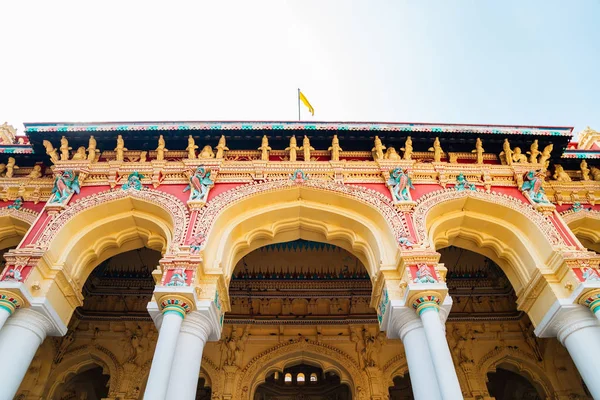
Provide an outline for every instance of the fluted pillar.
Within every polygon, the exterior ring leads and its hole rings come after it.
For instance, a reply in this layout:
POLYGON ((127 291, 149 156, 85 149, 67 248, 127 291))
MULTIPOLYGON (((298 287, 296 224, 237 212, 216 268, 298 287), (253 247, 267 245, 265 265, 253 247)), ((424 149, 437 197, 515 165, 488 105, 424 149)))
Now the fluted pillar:
POLYGON ((0 381, 0 400, 12 400, 16 393, 25 375, 36 352, 43 341, 52 330, 53 326, 50 320, 39 312, 27 308, 17 310, 6 322, 0 333, 0 358, 5 366, 0 381))
POLYGON ((439 315, 439 309, 440 299, 434 295, 425 295, 418 298, 413 301, 413 307, 420 318, 422 323, 429 350, 442 399, 447 400, 455 400, 463 398, 462 393, 450 351, 446 338, 445 330, 439 315))
POLYGON ((193 311, 188 315, 183 323, 178 337, 172 369, 168 387, 166 399, 171 400, 194 400, 196 396, 197 387, 200 370, 203 351, 205 344, 215 329, 215 323, 218 323, 218 319, 211 318, 211 315, 201 311, 193 311))
POLYGON ((162 320, 157 343, 148 379, 144 396, 144 400, 163 400, 166 398, 167 390, 172 368, 178 338, 181 326, 186 314, 186 309, 180 305, 178 301, 173 301, 165 300, 169 303, 162 309, 162 320))

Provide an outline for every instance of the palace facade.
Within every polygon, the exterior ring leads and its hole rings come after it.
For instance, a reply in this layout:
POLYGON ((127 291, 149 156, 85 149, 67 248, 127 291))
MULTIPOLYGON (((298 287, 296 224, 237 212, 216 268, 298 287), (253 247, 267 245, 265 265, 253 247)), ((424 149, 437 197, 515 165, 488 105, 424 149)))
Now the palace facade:
POLYGON ((0 266, 0 400, 138 400, 271 400, 600 399, 600 206, 600 133, 587 128, 574 140, 572 128, 389 123, 232 122, 141 122, 137 123, 27 123, 22 135, 6 124, 0 126, 0 266))

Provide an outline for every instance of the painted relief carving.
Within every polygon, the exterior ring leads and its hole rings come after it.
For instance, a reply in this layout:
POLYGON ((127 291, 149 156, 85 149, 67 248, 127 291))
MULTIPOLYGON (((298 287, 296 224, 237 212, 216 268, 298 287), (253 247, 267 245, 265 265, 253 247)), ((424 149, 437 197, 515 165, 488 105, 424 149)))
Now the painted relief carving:
POLYGON ((175 269, 172 274, 169 281, 166 285, 167 286, 187 286, 187 280, 188 278, 186 273, 184 269, 175 269))
POLYGON ((529 199, 536 203, 542 203, 546 204, 550 203, 545 195, 545 191, 543 187, 544 173, 540 170, 535 171, 531 170, 523 176, 525 179, 521 187, 521 190, 528 195, 529 199))
POLYGON ((409 190, 414 189, 411 178, 408 175, 407 170, 403 170, 402 168, 394 168, 390 173, 390 177, 387 183, 393 198, 395 202, 409 201, 413 201, 409 190))
POLYGON ((214 186, 214 182, 211 178, 211 171, 204 168, 204 166, 198 166, 193 173, 188 170, 188 177, 189 183, 183 191, 185 192, 190 191, 190 196, 189 201, 196 201, 205 202, 207 198, 210 188, 214 186))
POLYGON ((12 204, 6 207, 9 209, 20 210, 23 204, 23 200, 22 197, 18 197, 18 198, 14 200, 13 204, 12 204))
POLYGON ((415 266, 411 268, 411 273, 413 276, 413 283, 438 283, 438 281, 435 277, 435 272, 434 267, 423 263, 415 266))
POLYGON ((63 205, 66 204, 71 195, 80 193, 80 186, 78 176, 71 170, 65 170, 62 174, 55 177, 54 186, 52 190, 53 197, 50 198, 49 203, 55 203, 63 205))
POLYGON ((122 185, 122 190, 127 190, 131 189, 139 191, 143 188, 142 182, 141 181, 144 177, 144 175, 136 171, 135 171, 128 175, 127 182, 122 185))
POLYGON ((309 179, 311 175, 304 173, 302 170, 298 169, 292 173, 289 178, 293 183, 297 183, 299 184, 303 183, 309 179))
POLYGON ((7 272, 5 274, 2 280, 6 282, 22 282, 23 278, 20 271, 18 269, 14 268, 9 268, 7 272))
POLYGON ((461 173, 457 176, 456 181, 456 183, 454 187, 455 190, 460 191, 469 190, 473 191, 476 190, 476 186, 473 184, 468 182, 466 178, 463 173, 461 173))

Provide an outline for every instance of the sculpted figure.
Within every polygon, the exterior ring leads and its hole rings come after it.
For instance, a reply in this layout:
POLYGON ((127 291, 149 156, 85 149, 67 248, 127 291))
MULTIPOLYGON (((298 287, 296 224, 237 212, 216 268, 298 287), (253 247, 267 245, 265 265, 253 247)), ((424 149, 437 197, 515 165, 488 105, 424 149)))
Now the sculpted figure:
POLYGON ((600 181, 600 169, 596 167, 591 167, 590 171, 595 182, 596 181, 600 181))
POLYGON ((165 285, 168 286, 186 286, 187 284, 187 276, 186 272, 182 269, 175 269, 172 276, 171 275, 170 281, 165 285))
POLYGON ((59 159, 57 151, 53 146, 48 140, 43 140, 43 144, 46 150, 46 154, 49 156, 52 163, 55 164, 59 159))
POLYGON ((74 155, 73 154, 72 160, 86 160, 87 156, 86 154, 86 150, 84 146, 80 146, 74 155))
POLYGON ((11 205, 7 206, 7 209, 13 209, 17 210, 21 209, 21 208, 23 204, 23 198, 21 197, 17 197, 11 205))
POLYGON ((262 146, 257 149, 261 151, 261 160, 264 161, 268 161, 269 159, 269 152, 273 149, 269 146, 268 139, 266 135, 264 135, 262 139, 262 143, 261 145, 262 146))
POLYGON ((49 203, 62 203, 67 200, 70 195, 74 193, 80 194, 80 187, 78 179, 74 172, 70 170, 65 170, 62 175, 56 176, 53 189, 52 190, 53 197, 50 199, 49 203))
POLYGON ((404 147, 400 149, 404 151, 403 155, 403 159, 406 160, 411 160, 413 149, 412 140, 410 136, 408 136, 405 142, 405 147, 404 147))
POLYGON ((114 150, 116 154, 116 160, 119 161, 123 161, 124 159, 124 151, 128 151, 127 150, 124 145, 124 141, 122 135, 118 135, 117 140, 117 146, 114 150))
POLYGON ((97 150, 97 144, 96 140, 92 134, 89 139, 87 151, 88 151, 88 154, 87 159, 92 162, 95 161, 97 150))
POLYGON ((407 173, 407 171, 400 168, 396 168, 390 172, 390 178, 387 183, 391 191, 393 197, 395 201, 411 201, 410 193, 410 189, 415 189, 410 178, 407 173))
POLYGON ((211 173, 209 169, 208 171, 202 166, 198 166, 194 173, 192 174, 188 172, 189 176, 189 182, 188 186, 184 189, 184 193, 189 190, 191 191, 190 200, 206 200, 206 195, 211 187, 215 184, 210 178, 211 173))
POLYGON ((416 277, 415 277, 413 282, 416 283, 437 283, 438 281, 434 277, 427 265, 428 264, 419 264, 416 273, 416 277))
POLYGON ((290 139, 289 147, 286 148, 285 151, 289 151, 289 161, 295 162, 297 158, 297 151, 301 148, 297 146, 297 142, 294 134, 290 139))
POLYGON ((544 189, 542 186, 544 178, 544 174, 541 170, 533 171, 533 170, 528 172, 525 176, 525 180, 521 186, 521 190, 528 193, 529 197, 536 203, 546 203, 550 202, 546 198, 544 189))
POLYGON ((8 282, 21 282, 22 280, 22 276, 19 270, 15 269, 12 269, 8 270, 3 279, 3 281, 8 282))
POLYGON ((455 188, 457 191, 463 191, 466 189, 472 190, 476 190, 476 188, 474 184, 468 182, 464 174, 460 173, 457 177, 456 179, 456 183, 455 188))
POLYGON ((136 170, 129 175, 126 183, 122 185, 122 189, 125 190, 132 189, 137 190, 141 190, 143 187, 141 180, 142 179, 144 178, 144 175, 139 173, 136 170))
POLYGON ((303 141, 303 145, 300 149, 304 150, 303 151, 304 161, 309 161, 312 159, 311 158, 310 154, 311 150, 316 150, 310 145, 310 141, 309 139, 305 134, 303 141))
POLYGON ((374 146, 372 150, 374 160, 378 160, 383 159, 384 155, 383 150, 387 149, 386 148, 382 143, 379 137, 375 136, 374 142, 374 146))
POLYGON ((505 137, 503 144, 503 152, 500 153, 501 157, 503 154, 506 164, 507 165, 512 165, 513 159, 513 152, 511 149, 509 141, 505 137))
POLYGON ((590 180, 590 170, 588 167, 586 160, 584 158, 580 164, 580 168, 583 182, 584 181, 586 181, 590 180))
POLYGON ((219 159, 224 158, 224 151, 228 151, 229 149, 226 145, 226 139, 224 135, 222 135, 219 140, 218 144, 216 148, 217 149, 216 158, 219 159))
POLYGON ((476 164, 483 164, 483 159, 484 149, 482 145, 482 142, 480 138, 476 138, 476 149, 471 152, 476 154, 476 164))
POLYGON ((549 160, 551 156, 551 153, 553 149, 553 144, 548 144, 544 149, 541 154, 539 161, 540 164, 543 164, 545 169, 547 169, 549 164, 549 160))
POLYGON ((394 160, 400 160, 401 158, 399 154, 398 154, 393 146, 389 146, 391 147, 388 147, 384 156, 385 159, 394 160))
POLYGON ((20 167, 16 165, 16 161, 14 157, 9 157, 6 166, 6 172, 5 176, 8 178, 12 178, 14 174, 14 170, 19 168, 20 167))
POLYGON ((340 157, 340 152, 343 151, 339 144, 339 140, 337 136, 338 135, 334 135, 331 146, 327 150, 331 152, 331 160, 334 161, 339 161, 340 157))
POLYGON ((600 277, 597 271, 594 269, 590 267, 583 267, 582 269, 581 267, 582 275, 582 276, 586 282, 591 281, 600 281, 600 277))
POLYGON ((28 178, 36 179, 41 177, 42 175, 42 169, 41 165, 37 164, 33 167, 33 170, 28 174, 28 178))
POLYGON ((146 162, 147 160, 147 151, 141 151, 140 154, 139 158, 139 162, 146 162))
POLYGON ((6 164, 1 163, 0 166, 0 174, 2 174, 6 169, 6 164))
POLYGON ((188 145, 186 149, 188 152, 188 159, 196 159, 196 155, 195 150, 199 148, 198 147, 195 143, 195 141, 192 135, 189 135, 188 140, 188 145))
POLYGON ((439 137, 436 137, 434 141, 433 146, 428 149, 428 151, 433 151, 434 153, 434 162, 441 162, 442 154, 443 156, 443 151, 440 142, 439 137))
POLYGON ((211 146, 207 145, 203 147, 203 148, 199 155, 199 158, 204 159, 214 158, 215 156, 211 146))
POLYGON ((61 150, 61 160, 64 161, 69 160, 69 152, 72 148, 68 146, 68 140, 64 137, 66 136, 62 136, 61 141, 60 152, 61 150))
POLYGON ((521 147, 515 147, 512 158, 514 163, 526 163, 527 161, 527 157, 523 154, 521 149, 519 148, 521 147))
POLYGON ((561 165, 555 164, 555 171, 553 175, 553 178, 558 181, 566 182, 570 182, 571 180, 570 176, 566 173, 561 165))
POLYGON ((538 157, 541 152, 540 152, 538 148, 539 148, 538 140, 537 139, 531 144, 530 149, 531 150, 526 153, 530 155, 529 162, 532 163, 537 163, 538 157))
POLYGON ((165 141, 163 135, 160 135, 158 141, 158 146, 156 150, 157 154, 156 160, 161 161, 163 161, 165 152, 168 151, 165 146, 166 146, 165 141))

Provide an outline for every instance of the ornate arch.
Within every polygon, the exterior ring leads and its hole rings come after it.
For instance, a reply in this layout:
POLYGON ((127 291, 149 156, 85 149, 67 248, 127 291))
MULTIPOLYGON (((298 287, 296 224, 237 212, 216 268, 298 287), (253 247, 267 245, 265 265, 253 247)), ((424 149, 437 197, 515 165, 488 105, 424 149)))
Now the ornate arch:
POLYGON ((19 209, 11 209, 4 207, 0 209, 0 249, 7 248, 17 244, 25 235, 27 231, 36 220, 38 213, 28 209, 23 208, 19 209))
POLYGON ((600 212, 593 210, 581 210, 579 211, 569 210, 561 213, 561 215, 565 222, 580 241, 589 248, 598 252, 600 252, 600 212))
POLYGON ((35 243, 36 247, 43 249, 47 249, 51 241, 64 226, 71 220, 80 213, 104 203, 108 203, 122 199, 129 198, 141 200, 145 202, 153 204, 165 210, 171 216, 173 227, 173 245, 183 244, 185 234, 189 219, 189 213, 186 205, 176 197, 168 193, 148 188, 144 188, 140 190, 131 189, 127 190, 118 189, 110 190, 91 195, 77 200, 71 204, 55 218, 49 223, 35 243))
POLYGON ((405 354, 405 352, 402 352, 391 359, 383 366, 382 371, 383 371, 384 383, 388 386, 394 386, 393 378, 400 375, 405 376, 407 372, 409 372, 408 366, 405 354))
POLYGON ((100 345, 94 346, 80 346, 66 353, 65 357, 53 372, 49 376, 47 381, 49 386, 44 392, 48 394, 48 398, 52 398, 52 396, 59 386, 67 382, 68 378, 80 372, 86 367, 93 365, 97 365, 103 368, 103 373, 110 375, 109 386, 109 396, 112 396, 119 392, 120 387, 123 375, 123 370, 115 355, 111 351, 100 345))
POLYGON ((35 211, 24 208, 18 209, 10 209, 6 207, 0 209, 0 217, 8 216, 19 220, 28 224, 28 225, 32 225, 39 214, 35 211))
POLYGON ((244 400, 251 399, 256 389, 265 379, 265 371, 275 368, 282 369, 293 360, 306 360, 318 365, 325 370, 334 370, 340 377, 342 382, 350 387, 354 399, 361 400, 366 400, 369 389, 368 378, 360 369, 356 361, 347 354, 335 347, 305 339, 301 339, 293 342, 282 343, 262 352, 251 360, 240 372, 240 376, 236 388, 237 398, 244 400))
MULTIPOLYGON (((406 235, 408 230, 406 221, 402 213, 398 212, 391 200, 381 193, 374 190, 355 185, 340 184, 330 181, 308 180, 300 184, 306 187, 336 193, 346 198, 356 200, 371 207, 381 213, 388 223, 390 228, 394 233, 397 239, 406 235)), ((281 180, 262 183, 252 183, 240 186, 220 194, 206 204, 197 219, 194 229, 194 233, 204 237, 208 237, 209 232, 217 216, 225 209, 244 199, 259 193, 274 192, 297 184, 289 180, 281 180)))
POLYGON ((508 364, 514 368, 514 372, 519 374, 530 380, 532 384, 536 385, 541 388, 547 398, 551 398, 556 391, 554 389, 550 381, 545 375, 544 371, 539 364, 531 361, 537 359, 534 355, 521 349, 517 350, 513 350, 506 347, 498 347, 484 355, 477 364, 475 371, 480 371, 482 375, 481 378, 484 385, 487 380, 487 373, 491 372, 495 372, 496 368, 501 364, 508 364))

